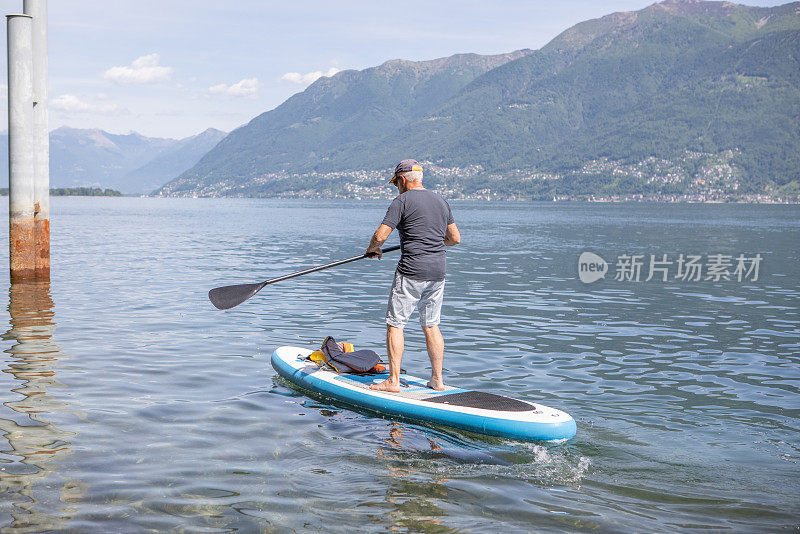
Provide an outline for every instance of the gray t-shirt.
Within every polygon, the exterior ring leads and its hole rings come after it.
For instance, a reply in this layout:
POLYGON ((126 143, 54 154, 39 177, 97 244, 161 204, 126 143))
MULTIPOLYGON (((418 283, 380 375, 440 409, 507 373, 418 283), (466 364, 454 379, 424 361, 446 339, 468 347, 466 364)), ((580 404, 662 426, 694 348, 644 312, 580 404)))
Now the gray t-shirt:
POLYGON ((447 226, 454 222, 451 210, 447 202, 437 194, 424 189, 414 188, 396 197, 389 207, 382 223, 398 230, 400 237, 402 254, 397 269, 400 274, 416 280, 444 280, 446 271, 445 246, 444 242, 447 226))

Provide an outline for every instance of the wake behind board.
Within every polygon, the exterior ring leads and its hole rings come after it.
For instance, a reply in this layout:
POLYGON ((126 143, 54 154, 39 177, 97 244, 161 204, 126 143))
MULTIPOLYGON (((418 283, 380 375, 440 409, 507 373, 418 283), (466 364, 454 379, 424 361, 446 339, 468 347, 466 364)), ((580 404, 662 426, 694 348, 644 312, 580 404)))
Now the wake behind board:
POLYGON ((388 373, 368 375, 339 374, 324 369, 305 358, 313 351, 304 348, 285 346, 275 350, 271 359, 272 365, 281 376, 301 388, 334 400, 389 416, 401 417, 408 420, 433 423, 488 435, 524 440, 542 441, 571 439, 576 433, 576 423, 570 415, 562 411, 538 404, 493 394, 447 386, 444 391, 438 392, 426 387, 426 380, 401 373, 401 392, 395 393, 369 390, 370 384, 384 380, 388 373))

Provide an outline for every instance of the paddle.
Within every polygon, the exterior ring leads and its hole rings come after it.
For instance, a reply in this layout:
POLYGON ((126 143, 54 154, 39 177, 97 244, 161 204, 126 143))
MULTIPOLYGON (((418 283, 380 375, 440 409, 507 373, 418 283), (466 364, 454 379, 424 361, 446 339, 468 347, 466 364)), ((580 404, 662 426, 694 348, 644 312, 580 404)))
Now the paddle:
MULTIPOLYGON (((332 267, 363 259, 369 257, 366 253, 359 256, 337 261, 324 265, 308 269, 265 281, 260 283, 235 285, 215 288, 209 291, 209 298, 214 306, 220 310, 224 310, 232 308, 246 301, 267 285, 332 267)), ((400 244, 382 249, 382 253, 388 252, 400 249, 400 244)))

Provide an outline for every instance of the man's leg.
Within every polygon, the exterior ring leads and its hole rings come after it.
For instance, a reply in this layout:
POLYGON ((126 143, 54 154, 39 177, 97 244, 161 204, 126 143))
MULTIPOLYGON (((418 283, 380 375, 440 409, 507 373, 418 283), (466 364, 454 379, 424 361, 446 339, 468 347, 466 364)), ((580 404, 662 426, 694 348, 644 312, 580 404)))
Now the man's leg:
POLYGON ((431 364, 431 379, 427 385, 438 392, 444 389, 442 374, 444 347, 443 337, 439 328, 444 286, 445 281, 431 281, 423 291, 418 306, 420 317, 420 323, 426 339, 426 344, 431 364))
POLYGON ((444 385, 442 375, 444 344, 443 337, 437 324, 436 326, 422 327, 426 340, 427 349, 431 364, 432 371, 430 380, 427 386, 438 391, 444 390, 444 385))
POLYGON ((401 362, 404 350, 404 334, 403 329, 386 324, 387 328, 386 338, 389 363, 389 378, 381 383, 369 385, 371 389, 383 391, 400 392, 399 378, 401 366, 401 362))
POLYGON ((387 307, 386 321, 387 327, 387 352, 389 359, 389 378, 381 383, 369 385, 371 389, 385 391, 400 392, 399 378, 404 347, 404 336, 403 329, 420 297, 418 285, 396 272, 387 307))

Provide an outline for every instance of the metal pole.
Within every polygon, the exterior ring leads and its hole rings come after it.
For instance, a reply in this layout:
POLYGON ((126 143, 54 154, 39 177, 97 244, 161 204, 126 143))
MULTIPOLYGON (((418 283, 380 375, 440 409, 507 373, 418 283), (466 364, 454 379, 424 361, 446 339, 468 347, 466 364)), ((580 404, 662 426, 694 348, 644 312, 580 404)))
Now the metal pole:
POLYGON ((49 279, 50 271, 49 175, 48 87, 47 8, 47 0, 23 0, 23 13, 32 17, 33 89, 33 140, 34 162, 34 196, 33 201, 35 232, 35 277, 41 279, 49 279))
POLYGON ((9 155, 9 210, 10 276, 12 282, 35 278, 34 195, 33 107, 32 22, 31 16, 15 14, 7 16, 9 155))

